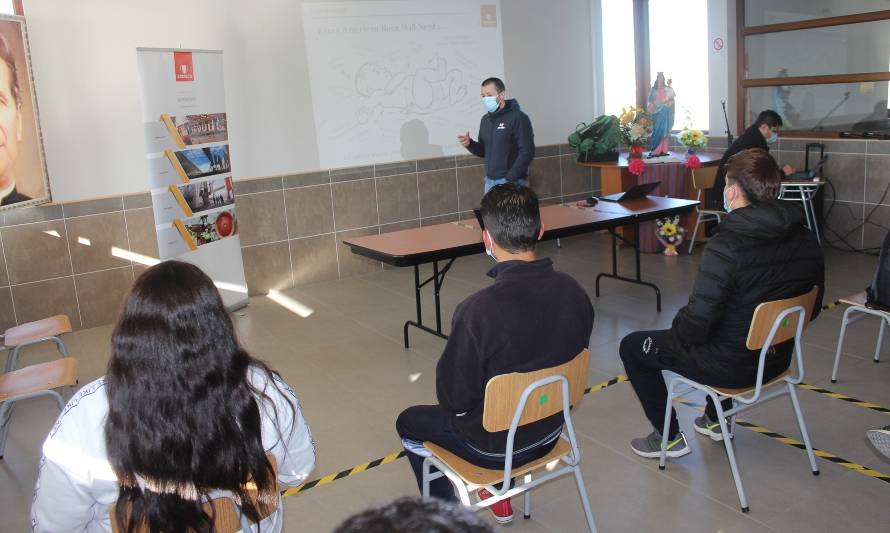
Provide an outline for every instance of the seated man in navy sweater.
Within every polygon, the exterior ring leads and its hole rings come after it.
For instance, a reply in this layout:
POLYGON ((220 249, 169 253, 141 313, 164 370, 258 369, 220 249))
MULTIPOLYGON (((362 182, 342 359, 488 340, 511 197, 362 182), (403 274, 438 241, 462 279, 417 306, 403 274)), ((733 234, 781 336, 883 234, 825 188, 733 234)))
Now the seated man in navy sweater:
MULTIPOLYGON (((415 453, 423 441, 432 441, 475 465, 493 469, 503 469, 507 432, 488 433, 481 424, 486 383, 493 377, 511 372, 526 372, 548 368, 568 362, 589 345, 594 316, 592 306, 585 290, 569 275, 555 271, 550 259, 536 257, 535 246, 543 233, 537 197, 530 188, 509 183, 492 188, 481 200, 481 214, 485 227, 483 239, 488 255, 497 263, 487 274, 495 280, 492 285, 473 294, 457 306, 452 322, 451 334, 437 367, 436 381, 438 405, 413 406, 400 413, 396 424, 420 487, 423 457, 415 453)), ((562 429, 563 417, 560 413, 520 428, 515 435, 513 466, 519 466, 544 456, 552 449, 562 429)), ((431 482, 430 495, 442 499, 455 499, 453 488, 446 477, 431 482)), ((508 499, 489 507, 498 522, 509 522, 514 515, 508 499)), ((491 497, 487 490, 479 489, 481 499, 491 497)))

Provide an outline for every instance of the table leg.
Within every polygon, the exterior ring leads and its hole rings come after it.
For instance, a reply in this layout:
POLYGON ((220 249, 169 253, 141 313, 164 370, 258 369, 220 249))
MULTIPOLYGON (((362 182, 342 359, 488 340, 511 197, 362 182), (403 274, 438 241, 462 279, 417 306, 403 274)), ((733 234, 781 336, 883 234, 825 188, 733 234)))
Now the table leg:
POLYGON ((421 282, 420 280, 419 265, 414 265, 414 279, 416 306, 416 321, 406 321, 403 327, 404 345, 406 349, 409 348, 409 342, 408 327, 411 326, 444 339, 449 337, 442 333, 440 292, 441 288, 444 283, 445 276, 456 259, 451 258, 448 262, 440 271, 438 262, 433 262, 433 276, 421 282), (421 299, 421 288, 433 281, 436 323, 436 329, 429 328, 423 324, 421 299))
POLYGON ((612 237, 612 273, 598 273, 595 284, 595 291, 596 297, 600 297, 600 280, 604 277, 641 285, 647 286, 653 289, 656 294, 656 303, 657 311, 661 313, 661 295, 659 287, 654 283, 643 281, 641 277, 641 253, 639 247, 638 237, 639 233, 639 223, 635 223, 636 237, 634 241, 630 241, 617 234, 613 227, 608 230, 612 237), (626 244, 633 246, 635 253, 635 259, 636 275, 635 279, 617 275, 617 252, 616 239, 620 239, 626 244))

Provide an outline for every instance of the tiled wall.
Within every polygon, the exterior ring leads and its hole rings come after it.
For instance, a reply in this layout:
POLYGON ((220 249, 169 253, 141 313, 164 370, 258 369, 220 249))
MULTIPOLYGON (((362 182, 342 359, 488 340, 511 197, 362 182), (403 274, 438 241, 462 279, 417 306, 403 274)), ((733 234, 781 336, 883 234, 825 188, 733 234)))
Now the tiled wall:
MULTIPOLYGON (((822 213, 827 216, 823 223, 823 232, 828 243, 847 249, 851 247, 857 249, 879 247, 890 225, 890 141, 870 140, 824 140, 779 138, 778 149, 773 152, 780 164, 788 163, 798 169, 804 169, 806 144, 810 142, 821 142, 825 144, 826 153, 831 155, 821 174, 829 180, 832 186, 826 186, 822 213), (841 236, 848 242, 849 247, 841 241, 841 236)), ((811 166, 818 162, 818 150, 811 154, 811 166)))
POLYGON ((68 314, 74 328, 87 328, 113 322, 123 297, 133 282, 135 272, 145 267, 111 255, 112 246, 156 258, 158 254, 150 196, 146 193, 7 211, 0 218, 0 328, 0 332, 13 325, 60 313, 68 314))
MULTIPOLYGON (((472 217, 471 209, 477 206, 482 194, 484 172, 481 160, 470 155, 393 163, 257 179, 236 180, 236 201, 245 271, 251 294, 264 294, 270 289, 282 289, 305 283, 342 278, 381 269, 383 265, 357 257, 340 243, 349 236, 372 234, 472 217)), ((149 193, 136 194, 0 212, 0 332, 13 325, 60 313, 68 314, 76 330, 115 322, 122 299, 144 266, 112 255, 112 247, 154 258, 159 257, 149 193)), ((568 146, 538 146, 536 158, 531 167, 531 182, 545 203, 582 199, 599 190, 599 172, 575 165, 568 146)))
MULTIPOLYGON (((251 294, 265 294, 268 290, 358 275, 382 269, 382 264, 353 255, 342 243, 345 238, 470 218, 482 195, 484 171, 481 158, 462 155, 255 179, 236 180, 236 202, 246 278, 251 294)), ((0 217, 0 329, 61 312, 69 315, 75 328, 87 328, 114 322, 124 295, 143 266, 111 255, 112 246, 154 258, 158 253, 149 194, 137 194, 9 211, 0 217)), ((832 157, 825 171, 837 190, 837 201, 828 218, 829 227, 843 233, 853 230, 846 239, 857 246, 878 246, 890 224, 890 193, 880 198, 890 182, 890 141, 830 140, 825 144, 832 157), (862 219, 874 210, 867 225, 862 219)), ((600 191, 599 170, 576 166, 571 149, 565 145, 538 146, 530 171, 531 185, 545 204, 575 201, 600 191)), ((805 140, 781 139, 774 153, 780 161, 803 169, 805 140)), ((726 138, 714 137, 708 147, 719 152, 726 146, 726 138)), ((827 239, 838 240, 830 232, 827 239)))
MULTIPOLYGON (((341 241, 351 237, 470 218, 483 193, 484 166, 482 159, 469 155, 461 155, 250 180, 236 181, 236 200, 246 277, 251 294, 263 294, 272 289, 281 289, 307 283, 347 277, 382 269, 382 264, 353 255, 341 241)), ((582 199, 600 189, 599 170, 576 166, 570 147, 552 145, 536 147, 536 156, 530 168, 530 184, 545 204, 582 199)))

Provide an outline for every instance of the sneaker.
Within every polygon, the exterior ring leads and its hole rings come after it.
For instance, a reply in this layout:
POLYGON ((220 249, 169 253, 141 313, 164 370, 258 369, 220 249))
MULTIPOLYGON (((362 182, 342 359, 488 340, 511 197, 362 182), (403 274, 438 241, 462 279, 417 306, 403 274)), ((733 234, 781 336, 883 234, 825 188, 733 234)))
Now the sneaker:
MULTIPOLYGON (((649 458, 660 458, 662 436, 659 431, 654 431, 646 437, 631 440, 631 447, 634 453, 642 457, 649 458)), ((681 457, 692 452, 682 431, 677 436, 672 440, 668 440, 666 456, 672 458, 681 457)))
MULTIPOLYGON (((495 520, 500 524, 504 524, 512 522, 514 515, 510 499, 508 498, 488 506, 495 520)), ((477 493, 480 501, 482 501, 493 497, 492 493, 486 489, 480 488, 477 493)))
POLYGON ((721 427, 719 422, 712 421, 706 414, 694 419, 694 430, 698 433, 709 437, 715 441, 722 441, 724 437, 723 436, 721 427))
POLYGON ((867 435, 874 447, 883 454, 888 457, 890 457, 890 424, 880 429, 871 430, 867 431, 867 435))

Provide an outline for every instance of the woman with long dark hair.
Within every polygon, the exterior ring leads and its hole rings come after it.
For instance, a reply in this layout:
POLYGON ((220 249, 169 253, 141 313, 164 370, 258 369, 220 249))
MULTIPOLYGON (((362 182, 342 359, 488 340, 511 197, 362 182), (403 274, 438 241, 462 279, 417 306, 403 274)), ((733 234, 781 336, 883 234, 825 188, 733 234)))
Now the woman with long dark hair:
POLYGON ((249 521, 260 524, 252 530, 280 532, 283 516, 276 483, 292 487, 304 481, 314 466, 316 449, 293 390, 263 363, 251 357, 237 342, 233 324, 212 281, 197 266, 170 260, 150 268, 136 280, 112 335, 112 349, 106 375, 83 388, 71 399, 45 441, 32 510, 33 531, 111 531, 110 507, 114 507, 118 530, 131 533, 145 527, 154 532, 210 531, 212 517, 202 509, 202 502, 223 495, 231 496, 249 521), (276 511, 262 520, 270 504, 276 504, 276 511), (278 483, 268 456, 276 463, 278 483))

